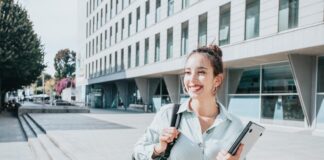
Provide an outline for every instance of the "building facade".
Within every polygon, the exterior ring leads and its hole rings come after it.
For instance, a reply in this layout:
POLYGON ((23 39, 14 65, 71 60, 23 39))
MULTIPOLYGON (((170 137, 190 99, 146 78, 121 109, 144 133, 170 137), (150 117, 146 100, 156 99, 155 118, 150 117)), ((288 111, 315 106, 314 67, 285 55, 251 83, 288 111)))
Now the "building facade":
POLYGON ((244 119, 251 119, 259 123, 319 129, 324 131, 324 65, 324 2, 320 0, 218 0, 87 0, 79 3, 80 17, 80 52, 77 65, 80 69, 77 79, 77 84, 85 93, 80 94, 82 99, 90 106, 104 108, 139 106, 151 106, 155 111, 165 104, 181 102, 189 97, 183 92, 181 82, 184 63, 188 54, 195 48, 213 43, 217 44, 223 49, 223 59, 225 63, 225 81, 218 94, 218 100, 226 106, 228 110, 244 119))

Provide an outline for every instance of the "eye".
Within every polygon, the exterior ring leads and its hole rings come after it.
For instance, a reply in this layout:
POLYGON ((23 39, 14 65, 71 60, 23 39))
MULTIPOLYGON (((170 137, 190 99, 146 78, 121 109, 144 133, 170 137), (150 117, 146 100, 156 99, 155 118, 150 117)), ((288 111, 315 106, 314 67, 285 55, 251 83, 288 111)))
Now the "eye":
POLYGON ((198 71, 198 74, 203 74, 203 75, 207 73, 204 71, 198 71))
POLYGON ((184 74, 186 75, 190 75, 191 72, 189 71, 185 71, 184 74))

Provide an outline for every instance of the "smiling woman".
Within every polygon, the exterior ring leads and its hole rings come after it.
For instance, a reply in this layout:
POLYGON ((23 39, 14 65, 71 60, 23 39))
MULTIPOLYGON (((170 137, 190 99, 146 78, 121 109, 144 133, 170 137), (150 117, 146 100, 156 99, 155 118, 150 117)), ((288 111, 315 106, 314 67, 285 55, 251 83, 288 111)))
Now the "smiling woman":
POLYGON ((182 115, 179 128, 169 127, 173 105, 166 105, 157 113, 153 121, 144 134, 139 140, 135 146, 134 153, 134 158, 139 160, 150 159, 161 159, 166 151, 167 145, 177 140, 170 153, 170 159, 178 159, 182 160, 189 159, 216 159, 236 160, 240 159, 240 154, 243 147, 242 145, 236 154, 232 155, 227 152, 229 148, 243 128, 241 121, 235 116, 230 114, 217 100, 217 91, 224 79, 223 72, 222 51, 217 45, 211 45, 198 48, 190 53, 187 59, 184 69, 184 76, 183 80, 185 92, 190 96, 189 100, 185 101, 180 107, 177 113, 182 115))

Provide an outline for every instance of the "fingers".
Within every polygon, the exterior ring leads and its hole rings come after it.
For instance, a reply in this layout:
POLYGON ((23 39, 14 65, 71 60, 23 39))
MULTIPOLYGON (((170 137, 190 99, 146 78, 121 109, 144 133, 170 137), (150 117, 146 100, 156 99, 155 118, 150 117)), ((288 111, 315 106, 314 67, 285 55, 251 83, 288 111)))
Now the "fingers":
POLYGON ((216 158, 216 160, 239 160, 240 158, 240 156, 242 152, 244 145, 242 144, 241 143, 235 155, 232 155, 227 152, 228 151, 222 150, 218 153, 218 154, 216 158))
POLYGON ((235 155, 236 157, 240 157, 241 154, 243 150, 244 145, 242 144, 241 143, 235 155))
POLYGON ((163 129, 160 137, 160 141, 162 141, 168 143, 172 142, 174 139, 178 138, 179 133, 180 133, 177 129, 173 127, 168 127, 170 128, 165 128, 163 129))

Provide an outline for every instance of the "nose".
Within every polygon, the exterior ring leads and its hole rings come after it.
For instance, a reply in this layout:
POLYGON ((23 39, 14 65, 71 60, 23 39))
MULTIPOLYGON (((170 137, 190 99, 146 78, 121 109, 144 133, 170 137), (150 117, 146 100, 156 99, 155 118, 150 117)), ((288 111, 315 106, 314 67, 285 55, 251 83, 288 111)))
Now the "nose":
POLYGON ((194 73, 192 73, 189 78, 190 81, 195 82, 198 80, 198 74, 194 73))

